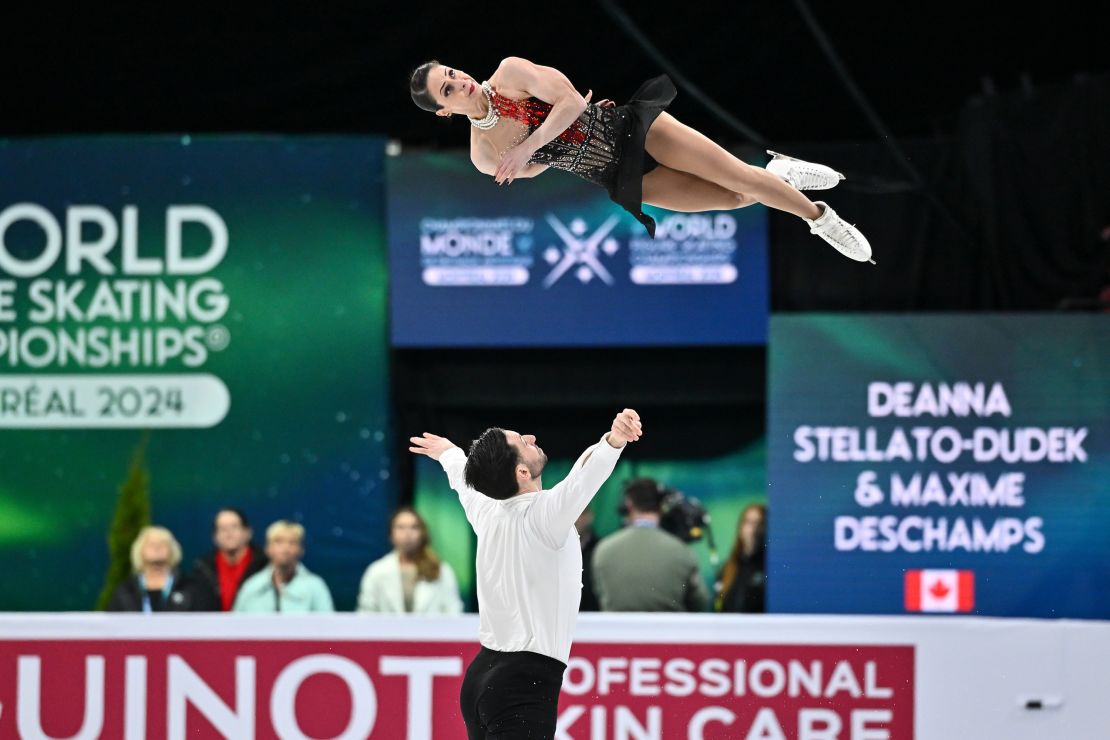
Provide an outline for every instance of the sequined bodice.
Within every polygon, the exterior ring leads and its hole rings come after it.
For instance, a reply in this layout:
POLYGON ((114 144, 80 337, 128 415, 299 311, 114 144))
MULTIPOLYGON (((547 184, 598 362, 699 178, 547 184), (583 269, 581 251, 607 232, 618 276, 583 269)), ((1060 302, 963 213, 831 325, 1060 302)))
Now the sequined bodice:
MULTIPOLYGON (((619 115, 628 115, 619 108, 602 108, 594 104, 588 104, 585 110, 565 131, 535 152, 529 161, 570 172, 603 187, 610 185, 620 155, 620 146, 617 123, 619 115)), ((519 143, 543 123, 553 106, 547 102, 534 98, 517 101, 495 93, 491 97, 491 104, 497 108, 499 115, 522 123, 525 127, 513 145, 519 143)))

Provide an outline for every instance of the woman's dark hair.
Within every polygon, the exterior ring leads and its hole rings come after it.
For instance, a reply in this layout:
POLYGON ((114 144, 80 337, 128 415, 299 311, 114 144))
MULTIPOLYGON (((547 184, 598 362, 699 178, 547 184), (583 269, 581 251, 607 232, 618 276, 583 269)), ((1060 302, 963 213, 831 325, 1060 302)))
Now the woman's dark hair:
POLYGON ((441 64, 437 60, 432 60, 421 65, 412 72, 410 79, 410 94, 415 104, 423 110, 435 112, 443 107, 432 96, 428 88, 428 77, 432 68, 441 64))
POLYGON ((761 503, 753 503, 746 506, 738 519, 734 543, 730 553, 720 573, 720 582, 719 595, 726 595, 740 575, 743 568, 743 559, 746 554, 758 552, 765 543, 767 517, 766 506, 761 503), (761 516, 761 522, 754 535, 756 542, 746 543, 743 536, 743 524, 749 511, 758 511, 761 516))
POLYGON ((391 533, 397 518, 403 514, 408 514, 414 517, 421 534, 421 543, 414 556, 415 563, 419 578, 426 581, 433 582, 439 579, 441 561, 437 554, 431 547, 431 539, 425 520, 411 507, 406 506, 398 509, 392 516, 389 523, 389 528, 391 533))
POLYGON ((509 498, 518 493, 515 470, 520 460, 517 450, 509 445, 504 430, 496 427, 487 429, 470 447, 464 471, 464 479, 468 486, 494 499, 503 500, 509 498))

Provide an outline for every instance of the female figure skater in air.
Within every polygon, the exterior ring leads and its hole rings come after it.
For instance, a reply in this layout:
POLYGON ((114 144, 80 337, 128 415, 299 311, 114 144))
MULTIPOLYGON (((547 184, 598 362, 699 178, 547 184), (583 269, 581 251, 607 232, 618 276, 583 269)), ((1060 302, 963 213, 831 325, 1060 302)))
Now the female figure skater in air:
POLYGON ((592 90, 583 98, 560 71, 517 57, 507 57, 485 83, 460 70, 431 60, 416 69, 410 79, 410 93, 416 105, 439 116, 466 115, 471 123, 470 154, 475 167, 503 185, 519 178, 531 178, 552 167, 573 173, 607 190, 611 199, 632 214, 654 238, 655 221, 641 210, 644 203, 673 211, 692 212, 735 209, 758 202, 803 218, 813 232, 852 260, 871 261, 871 246, 859 230, 839 217, 825 202, 809 200, 801 191, 833 188, 844 176, 828 167, 776 154, 765 169, 750 166, 665 111, 677 93, 667 75, 647 80, 624 106, 605 100, 590 104, 592 90))

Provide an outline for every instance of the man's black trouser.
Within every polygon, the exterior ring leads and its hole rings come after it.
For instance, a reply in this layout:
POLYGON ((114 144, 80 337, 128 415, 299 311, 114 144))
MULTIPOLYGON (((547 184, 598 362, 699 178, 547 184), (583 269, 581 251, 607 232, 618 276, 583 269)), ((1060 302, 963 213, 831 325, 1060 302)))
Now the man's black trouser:
POLYGON ((555 734, 558 698, 566 665, 559 660, 532 652, 499 652, 483 647, 467 668, 460 696, 461 709, 469 740, 551 740, 555 734))

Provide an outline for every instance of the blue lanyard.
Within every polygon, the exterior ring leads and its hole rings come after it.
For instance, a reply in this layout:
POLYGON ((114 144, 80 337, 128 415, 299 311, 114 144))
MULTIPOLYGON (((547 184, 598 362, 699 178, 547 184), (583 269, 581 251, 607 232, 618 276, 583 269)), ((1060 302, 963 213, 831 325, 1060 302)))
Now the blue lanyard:
MULTIPOLYGON (((145 577, 140 572, 139 577, 139 582, 142 599, 142 612, 151 614, 153 610, 146 586, 145 577)), ((162 589, 163 603, 166 603, 173 587, 175 577, 171 574, 167 576, 166 581, 162 589)))

